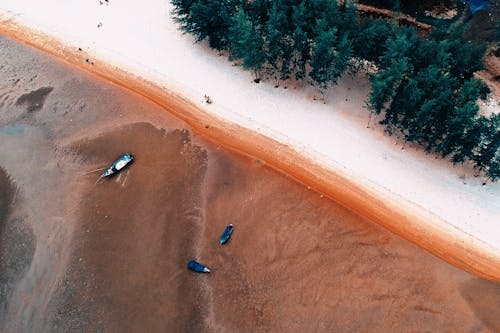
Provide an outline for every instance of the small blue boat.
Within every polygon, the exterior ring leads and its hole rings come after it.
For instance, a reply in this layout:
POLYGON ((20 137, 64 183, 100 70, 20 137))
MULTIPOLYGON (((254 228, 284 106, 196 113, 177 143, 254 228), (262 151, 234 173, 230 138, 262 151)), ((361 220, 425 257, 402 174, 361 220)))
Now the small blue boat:
POLYGON ((120 171, 132 162, 134 158, 131 154, 126 153, 122 155, 115 161, 102 173, 101 178, 108 177, 119 172, 120 171))
POLYGON ((190 260, 192 261, 189 261, 187 267, 188 269, 196 272, 205 273, 210 273, 210 269, 204 265, 194 260, 190 260))
POLYGON ((233 225, 231 224, 229 224, 225 229, 223 233, 221 235, 219 239, 220 243, 221 244, 225 244, 229 239, 233 231, 233 225))

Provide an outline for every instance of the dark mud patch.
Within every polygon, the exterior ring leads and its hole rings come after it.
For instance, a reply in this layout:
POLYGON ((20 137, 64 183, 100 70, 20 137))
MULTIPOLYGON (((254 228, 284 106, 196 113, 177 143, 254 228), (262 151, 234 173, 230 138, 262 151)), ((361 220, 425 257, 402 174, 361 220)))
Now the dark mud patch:
POLYGON ((18 105, 26 106, 28 112, 32 112, 40 110, 43 106, 46 98, 52 91, 54 87, 43 87, 38 89, 22 95, 18 98, 15 104, 18 105))
POLYGON ((0 297, 0 304, 6 304, 6 300, 10 294, 12 286, 18 282, 21 277, 25 274, 31 263, 35 249, 35 238, 32 229, 25 222, 23 218, 11 218, 2 223, 0 234, 0 284, 1 288, 0 297))
POLYGON ((487 328, 493 332, 500 332, 500 284, 477 278, 473 278, 465 283, 462 288, 462 294, 465 299, 478 318, 480 318, 487 328))
POLYGON ((191 143, 190 134, 184 130, 175 130, 168 132, 146 123, 137 123, 106 133, 100 137, 79 142, 74 145, 76 150, 95 166, 106 166, 122 153, 127 152, 134 154, 135 160, 133 164, 115 177, 96 183, 99 173, 89 174, 79 210, 79 225, 74 237, 76 249, 73 254, 65 279, 59 290, 59 295, 52 303, 52 328, 63 331, 78 330, 85 331, 134 332, 186 332, 201 331, 207 311, 204 306, 208 301, 202 285, 210 276, 201 276, 190 273, 186 268, 187 262, 199 254, 196 245, 203 228, 201 189, 207 166, 207 154, 205 150, 191 143))
POLYGON ((9 214, 11 208, 11 204, 13 200, 15 192, 14 188, 10 179, 4 169, 0 167, 0 226, 4 224, 5 217, 9 214))
POLYGON ((33 256, 35 248, 35 239, 32 229, 26 224, 22 218, 13 218, 11 215, 14 200, 16 200, 16 190, 5 171, 0 167, 0 323, 4 323, 8 312, 8 300, 15 286, 24 275, 30 266, 33 256))

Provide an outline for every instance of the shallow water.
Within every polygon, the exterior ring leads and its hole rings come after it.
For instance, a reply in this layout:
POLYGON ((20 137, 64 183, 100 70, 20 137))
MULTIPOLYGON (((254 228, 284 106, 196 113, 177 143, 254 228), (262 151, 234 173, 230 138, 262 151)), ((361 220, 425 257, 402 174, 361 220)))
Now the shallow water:
POLYGON ((422 331, 445 332, 500 331, 500 286, 456 269, 392 234, 268 168, 262 162, 225 151, 193 134, 185 124, 171 117, 159 107, 97 78, 86 75, 2 36, 0 42, 0 168, 0 200, 2 206, 0 244, 16 244, 1 247, 0 260, 7 258, 11 264, 3 266, 2 272, 13 278, 0 280, 5 302, 0 321, 0 330, 8 332, 28 331, 47 332, 51 331, 162 332, 166 331, 311 332, 391 332, 422 331), (100 171, 124 151, 135 155, 134 163, 112 179, 99 180, 100 171), (185 268, 192 257, 208 265, 213 271, 207 275, 196 275, 185 268), (229 222, 235 226, 231 240, 223 247, 217 238, 229 222))

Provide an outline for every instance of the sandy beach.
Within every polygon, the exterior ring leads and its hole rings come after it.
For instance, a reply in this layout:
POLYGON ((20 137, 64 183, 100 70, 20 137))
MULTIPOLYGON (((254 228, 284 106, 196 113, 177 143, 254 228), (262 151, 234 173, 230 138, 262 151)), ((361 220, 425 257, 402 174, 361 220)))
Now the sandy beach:
POLYGON ((493 280, 500 279, 500 259, 498 223, 500 216, 500 187, 498 183, 482 186, 483 181, 468 167, 451 167, 448 161, 433 159, 414 146, 401 151, 396 139, 384 136, 380 126, 365 130, 367 114, 363 107, 368 85, 364 77, 343 78, 337 87, 328 92, 327 105, 313 101, 309 90, 298 87, 275 90, 271 84, 252 85, 250 76, 202 45, 194 45, 191 38, 180 33, 170 17, 171 4, 160 1, 143 6, 133 0, 106 4, 79 2, 64 5, 53 1, 45 2, 41 7, 27 0, 15 2, 0 2, 2 21, 1 27, 4 32, 79 67, 132 90, 152 100, 190 124, 198 133, 226 147, 260 159, 340 203, 458 267, 493 280), (208 93, 215 101, 210 107, 203 103, 203 95, 208 93), (61 15, 54 17, 51 13, 57 10, 61 15))
POLYGON ((2 64, 0 91, 0 314, 0 331, 5 332, 33 331, 42 332, 134 332, 195 331, 218 332, 332 332, 399 332, 403 331, 478 332, 498 331, 500 327, 498 307, 500 288, 498 284, 474 276, 452 266, 272 168, 261 160, 229 151, 197 134, 205 124, 196 130, 186 123, 173 117, 158 105, 116 85, 83 72, 3 36, 0 40, 2 64), (98 182, 99 169, 125 150, 137 157, 132 165, 117 177, 98 182), (197 275, 186 270, 186 264, 193 256, 213 269, 209 275, 197 275), (235 231, 228 244, 221 246, 216 238, 228 223, 235 224, 235 231))
POLYGON ((89 65, 86 61, 86 55, 47 36, 30 29, 4 24, 3 28, 21 40, 38 47, 43 44, 43 49, 47 52, 63 59, 69 63, 133 91, 153 101, 177 117, 185 121, 198 133, 220 145, 243 154, 261 159, 276 169, 293 177, 296 181, 304 183, 352 210, 383 226, 444 260, 472 273, 493 280, 498 280, 500 276, 500 255, 494 246, 462 231, 423 207, 414 204, 398 194, 387 191, 359 178, 355 178, 345 169, 324 166, 293 147, 280 142, 205 111, 185 98, 160 87, 155 83, 114 66, 99 62, 89 65))

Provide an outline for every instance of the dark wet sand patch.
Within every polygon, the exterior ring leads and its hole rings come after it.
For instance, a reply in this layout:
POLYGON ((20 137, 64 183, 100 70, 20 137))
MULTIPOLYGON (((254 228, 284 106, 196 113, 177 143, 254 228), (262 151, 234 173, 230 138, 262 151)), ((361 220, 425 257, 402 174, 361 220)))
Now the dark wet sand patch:
POLYGON ((15 194, 15 190, 7 174, 4 169, 0 167, 0 226, 3 225, 4 219, 8 214, 11 208, 11 204, 13 200, 15 194))
POLYGON ((0 167, 0 331, 8 312, 9 299, 15 286, 25 274, 31 263, 35 248, 35 238, 31 227, 26 224, 22 217, 12 217, 11 214, 13 207, 14 201, 17 201, 17 190, 13 185, 7 173, 0 167))
POLYGON ((16 100, 16 105, 25 105, 28 112, 33 112, 39 110, 43 107, 46 98, 52 91, 54 87, 43 87, 38 89, 22 95, 16 100))
POLYGON ((136 154, 135 162, 120 174, 95 184, 99 173, 90 174, 87 178, 87 190, 80 207, 80 221, 75 234, 75 250, 69 269, 68 279, 60 297, 60 304, 54 303, 56 310, 54 325, 64 330, 71 329, 72 325, 92 331, 99 328, 112 332, 158 332, 162 331, 183 332, 199 331, 203 324, 204 311, 200 304, 206 303, 206 296, 200 285, 202 277, 189 273, 186 269, 186 262, 197 255, 196 245, 203 229, 200 189, 205 174, 207 159, 205 150, 193 145, 188 132, 183 130, 169 131, 158 129, 149 124, 138 123, 105 133, 97 138, 77 143, 75 147, 91 161, 106 166, 124 151, 136 154))

